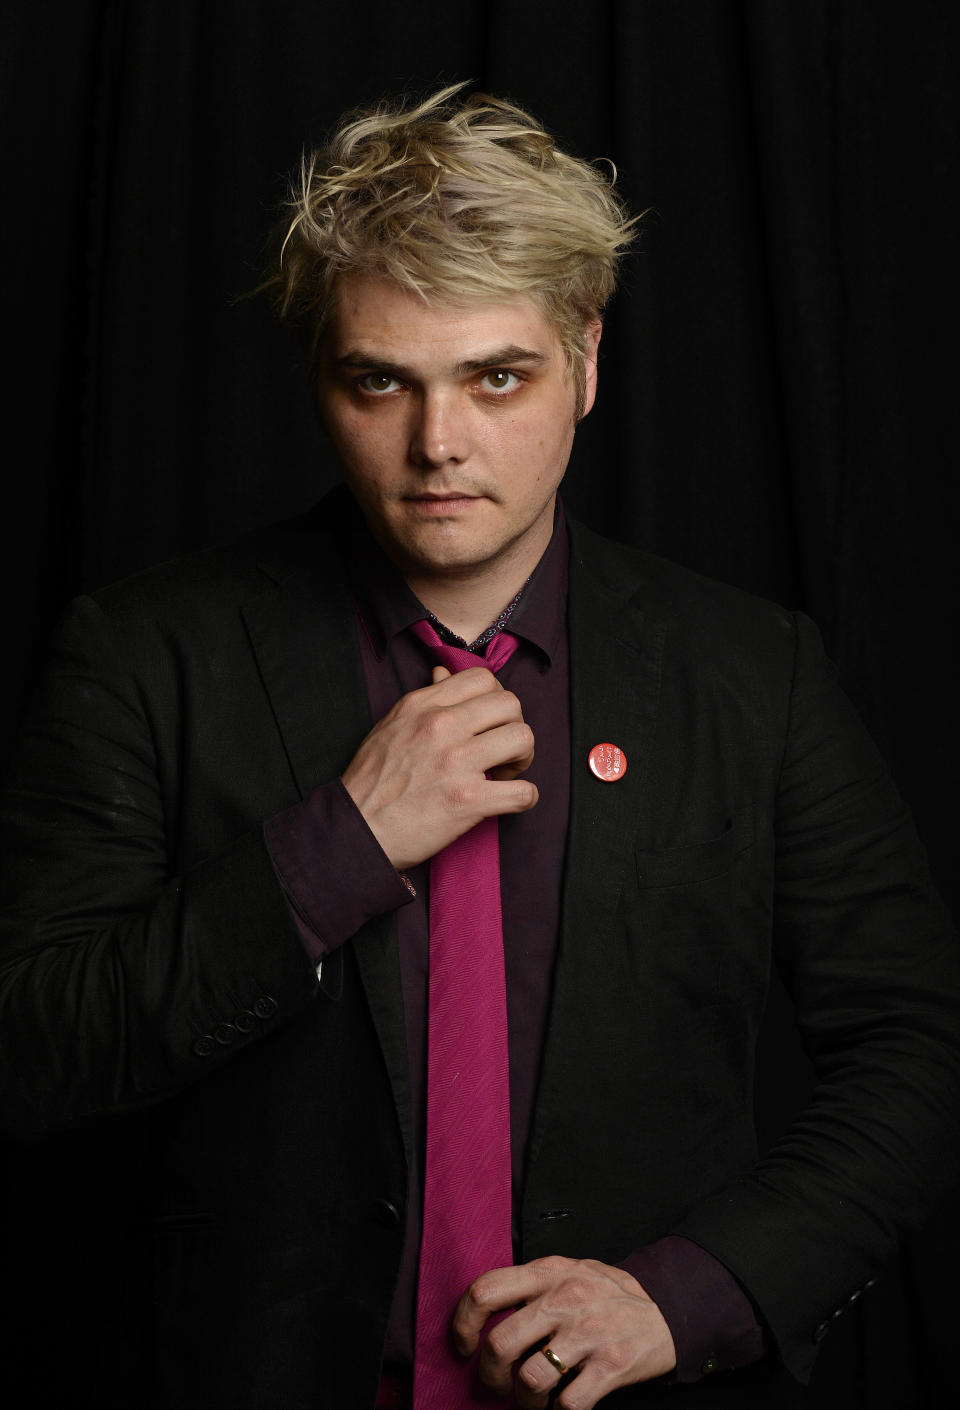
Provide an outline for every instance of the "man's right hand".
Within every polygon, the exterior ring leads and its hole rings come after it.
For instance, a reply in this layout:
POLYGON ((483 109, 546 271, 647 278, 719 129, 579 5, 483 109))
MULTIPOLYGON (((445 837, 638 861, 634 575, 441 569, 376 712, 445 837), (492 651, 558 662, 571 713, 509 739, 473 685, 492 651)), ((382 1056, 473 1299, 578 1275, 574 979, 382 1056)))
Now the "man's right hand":
POLYGON ((533 762, 533 733, 523 720, 519 699, 503 688, 491 672, 479 666, 452 675, 440 666, 434 668, 432 685, 404 695, 366 736, 341 780, 391 863, 401 872, 428 859, 485 817, 527 811, 535 806, 539 795, 533 782, 517 777, 533 762))

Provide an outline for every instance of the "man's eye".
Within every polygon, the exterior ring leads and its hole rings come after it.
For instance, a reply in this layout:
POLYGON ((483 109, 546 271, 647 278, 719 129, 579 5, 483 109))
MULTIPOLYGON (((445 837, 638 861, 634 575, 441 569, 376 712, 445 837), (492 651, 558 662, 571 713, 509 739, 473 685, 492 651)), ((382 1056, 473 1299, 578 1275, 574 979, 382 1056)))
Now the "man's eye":
POLYGON ((495 369, 485 373, 482 380, 486 389, 498 392, 511 391, 519 382, 519 377, 513 372, 503 369, 495 369))
POLYGON ((359 385, 365 391, 377 394, 381 394, 392 391, 399 385, 393 378, 386 374, 370 373, 361 379, 359 385))

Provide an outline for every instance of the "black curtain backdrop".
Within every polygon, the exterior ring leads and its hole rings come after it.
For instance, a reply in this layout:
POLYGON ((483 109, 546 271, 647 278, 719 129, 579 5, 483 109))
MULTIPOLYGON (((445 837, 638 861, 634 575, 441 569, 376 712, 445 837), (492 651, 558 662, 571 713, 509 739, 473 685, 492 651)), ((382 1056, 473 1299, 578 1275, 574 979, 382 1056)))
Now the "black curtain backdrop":
MULTIPOLYGON (((858 0, 580 0, 332 4, 257 0, 21 0, 4 8, 1 62, 5 210, 2 287, 9 388, 3 560, 9 574, 3 744, 8 745, 52 622, 73 593, 308 506, 337 476, 314 422, 298 353, 259 300, 239 299, 257 282, 265 234, 298 154, 353 104, 464 79, 527 105, 580 156, 612 158, 631 206, 651 210, 603 336, 598 405, 579 433, 565 495, 592 527, 812 614, 914 811, 942 891, 956 901, 957 712, 948 661, 954 642, 954 272, 958 264, 958 8, 925 0, 903 7, 858 0)), ((4 1357, 27 1377, 19 1405, 88 1404, 88 1333, 109 1263, 92 1223, 71 1201, 70 1143, 9 1153, 7 1284, 22 1294, 4 1357)), ((953 1389, 960 1203, 947 1207, 826 1343, 809 1404, 876 1409, 939 1405, 953 1389)), ((781 1130, 808 1092, 809 1077, 777 989, 762 1047, 758 1112, 765 1141, 781 1130)))

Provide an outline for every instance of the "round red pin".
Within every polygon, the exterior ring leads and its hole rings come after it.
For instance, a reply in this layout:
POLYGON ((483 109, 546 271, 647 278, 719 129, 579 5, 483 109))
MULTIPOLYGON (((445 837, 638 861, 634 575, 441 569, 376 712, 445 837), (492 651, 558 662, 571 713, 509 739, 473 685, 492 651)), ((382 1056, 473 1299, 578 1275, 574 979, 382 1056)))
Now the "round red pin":
POLYGON ((600 780, 606 782, 616 782, 622 779, 627 769, 627 757, 618 745, 607 742, 593 745, 588 756, 588 763, 591 771, 600 780))

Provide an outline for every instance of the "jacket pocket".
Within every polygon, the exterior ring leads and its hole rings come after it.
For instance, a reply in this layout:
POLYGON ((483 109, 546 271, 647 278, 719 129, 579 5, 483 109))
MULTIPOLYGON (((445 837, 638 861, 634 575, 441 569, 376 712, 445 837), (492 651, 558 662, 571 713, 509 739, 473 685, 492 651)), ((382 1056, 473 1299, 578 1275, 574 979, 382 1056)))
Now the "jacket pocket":
POLYGON ((724 875, 733 865, 738 856, 752 847, 755 840, 755 812, 752 807, 738 812, 728 819, 719 833, 703 841, 668 849, 636 852, 637 883, 641 888, 648 889, 695 884, 724 875))
POLYGON ((762 1007, 769 977, 772 904, 772 839, 761 834, 758 811, 749 807, 730 816, 716 833, 683 846, 636 853, 636 886, 631 896, 625 896, 624 921, 638 986, 657 995, 667 1013, 675 1002, 672 1022, 686 1029, 707 1006, 726 1003, 744 1004, 743 1021, 753 1023, 762 1007))

